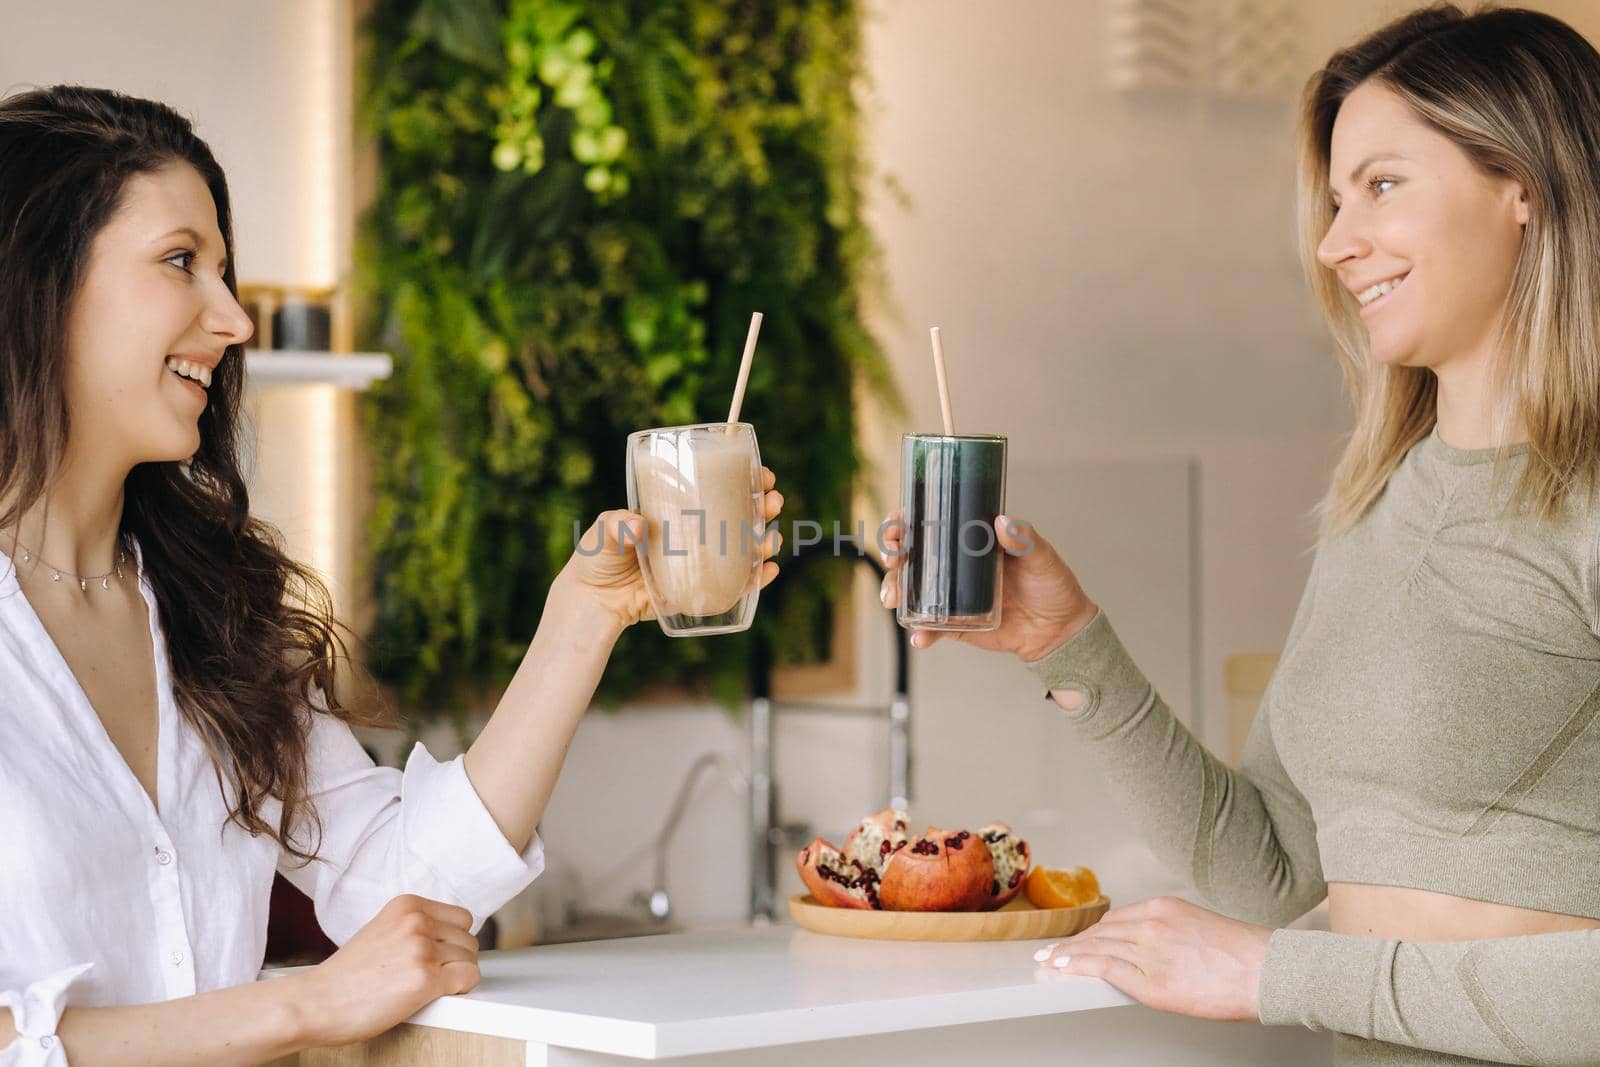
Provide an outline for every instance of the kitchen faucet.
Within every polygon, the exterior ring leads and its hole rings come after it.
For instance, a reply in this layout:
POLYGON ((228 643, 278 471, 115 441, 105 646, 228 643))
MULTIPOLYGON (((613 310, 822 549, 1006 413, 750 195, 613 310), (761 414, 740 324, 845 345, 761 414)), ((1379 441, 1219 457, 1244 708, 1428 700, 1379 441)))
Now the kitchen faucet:
MULTIPOLYGON (((809 843, 812 828, 802 823, 780 824, 778 790, 773 778, 774 716, 780 712, 861 716, 886 719, 889 735, 889 762, 887 778, 887 806, 902 809, 910 807, 911 775, 908 633, 895 624, 892 611, 888 618, 895 631, 896 665, 894 692, 887 705, 859 705, 774 701, 771 696, 772 648, 758 635, 752 662, 752 700, 748 719, 750 744, 749 803, 749 849, 751 873, 749 919, 754 924, 768 924, 776 919, 777 858, 780 852, 809 843)), ((881 581, 887 571, 851 536, 807 546, 797 552, 789 568, 790 574, 813 559, 853 551, 857 560, 870 566, 881 581)))

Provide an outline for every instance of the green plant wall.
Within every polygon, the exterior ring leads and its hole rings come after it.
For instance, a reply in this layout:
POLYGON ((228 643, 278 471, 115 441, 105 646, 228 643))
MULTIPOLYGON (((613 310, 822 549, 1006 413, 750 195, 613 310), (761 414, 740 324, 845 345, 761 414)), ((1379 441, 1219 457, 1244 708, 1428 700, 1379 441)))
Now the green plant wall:
MULTIPOLYGON (((549 583, 572 551, 574 526, 625 502, 623 444, 632 429, 724 419, 751 311, 765 314, 744 412, 785 495, 784 536, 796 518, 848 526, 850 490, 859 464, 851 388, 858 381, 890 398, 881 354, 862 322, 861 297, 876 255, 860 216, 858 115, 852 89, 860 77, 860 10, 849 0, 795 3, 718 0, 376 0, 366 27, 362 115, 379 148, 379 191, 358 242, 361 289, 372 313, 364 342, 395 355, 395 375, 373 393, 365 428, 375 467, 376 505, 368 525, 378 614, 369 645, 373 668, 415 712, 438 713, 508 680, 533 633, 549 583)), ((612 702, 653 683, 688 684, 733 703, 744 688, 752 634, 670 641, 649 623, 626 634, 602 683, 601 698, 612 702)), ((825 657, 833 583, 817 568, 765 598, 756 624, 775 642, 781 664, 825 657)))

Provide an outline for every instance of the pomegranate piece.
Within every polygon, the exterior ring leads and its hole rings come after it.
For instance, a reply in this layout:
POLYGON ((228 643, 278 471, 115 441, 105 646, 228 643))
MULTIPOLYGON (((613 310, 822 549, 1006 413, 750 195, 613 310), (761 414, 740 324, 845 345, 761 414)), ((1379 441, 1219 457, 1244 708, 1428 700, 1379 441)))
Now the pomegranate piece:
POLYGON ((881 875, 888 856, 908 844, 909 818, 906 811, 890 808, 865 817, 847 836, 844 849, 845 855, 863 868, 874 869, 881 875))
POLYGON ((932 828, 903 847, 888 853, 877 894, 884 910, 913 911, 972 911, 985 907, 992 900, 991 887, 995 880, 994 862, 984 842, 966 830, 953 831, 932 828))
POLYGON ((802 881, 819 903, 830 906, 870 910, 879 909, 878 887, 880 876, 876 869, 863 867, 840 852, 837 847, 819 837, 800 852, 797 858, 797 868, 802 881))
POLYGON ((1031 863, 1031 852, 1026 842, 1018 837, 1005 823, 997 822, 980 829, 978 836, 990 854, 994 872, 989 898, 982 910, 991 910, 1001 907, 1015 897, 1024 887, 1031 863))

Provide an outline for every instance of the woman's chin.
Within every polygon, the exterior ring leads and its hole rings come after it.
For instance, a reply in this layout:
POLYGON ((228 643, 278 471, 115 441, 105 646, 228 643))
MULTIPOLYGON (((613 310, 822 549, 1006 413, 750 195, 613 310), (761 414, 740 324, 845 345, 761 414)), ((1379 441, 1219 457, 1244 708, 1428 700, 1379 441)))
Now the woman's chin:
POLYGON ((1369 335, 1369 350, 1373 364, 1389 366, 1422 366, 1426 365, 1418 345, 1389 337, 1369 335))
POLYGON ((171 462, 186 462, 192 458, 200 447, 200 435, 196 426, 189 434, 174 434, 158 442, 149 442, 143 450, 142 462, 158 463, 171 462))

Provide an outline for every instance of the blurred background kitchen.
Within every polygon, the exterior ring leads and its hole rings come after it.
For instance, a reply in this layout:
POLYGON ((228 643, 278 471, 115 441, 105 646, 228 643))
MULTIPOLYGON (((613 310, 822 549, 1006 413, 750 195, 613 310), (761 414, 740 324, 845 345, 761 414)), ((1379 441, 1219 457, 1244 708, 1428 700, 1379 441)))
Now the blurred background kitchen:
MULTIPOLYGON (((943 327, 958 429, 1010 436, 1009 508, 1055 541, 1176 712, 1214 752, 1233 754, 1247 729, 1261 660, 1281 644, 1310 562, 1311 519, 1348 418, 1334 361, 1302 283, 1292 229, 1296 91, 1330 51, 1409 6, 1392 0, 891 0, 790 4, 720 0, 216 0, 0 2, 0 88, 79 82, 161 99, 195 118, 232 183, 240 282, 284 350, 253 356, 254 504, 328 580, 368 662, 411 729, 367 738, 376 754, 395 762, 416 733, 441 757, 461 750, 532 633, 549 576, 572 545, 571 519, 622 504, 623 437, 630 428, 720 418, 750 311, 767 313, 746 410, 786 494, 786 554, 803 519, 873 530, 897 497, 899 433, 939 426, 926 327, 943 327)), ((963 826, 1009 820, 1049 866, 1092 865, 1114 903, 1185 888, 1141 847, 1056 713, 1016 662, 946 642, 911 656, 903 702, 910 758, 893 738, 898 639, 868 566, 787 561, 752 634, 670 643, 648 624, 627 639, 573 748, 543 825, 548 871, 496 919, 500 946, 746 922, 800 890, 791 856, 814 832, 834 837, 908 787, 914 822, 963 826)), ((1539 0, 1531 5, 1600 34, 1600 4, 1539 0)))

